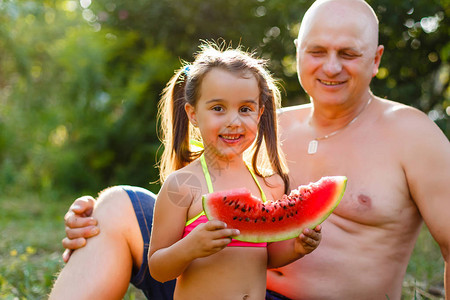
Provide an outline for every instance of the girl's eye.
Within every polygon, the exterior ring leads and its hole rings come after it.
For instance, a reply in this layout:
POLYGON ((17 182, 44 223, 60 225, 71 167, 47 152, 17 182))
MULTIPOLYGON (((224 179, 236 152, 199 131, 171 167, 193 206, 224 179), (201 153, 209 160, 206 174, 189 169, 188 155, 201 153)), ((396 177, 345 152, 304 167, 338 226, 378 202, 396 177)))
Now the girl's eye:
POLYGON ((214 106, 211 108, 213 111, 222 112, 223 110, 224 109, 220 106, 214 106))
POLYGON ((251 107, 245 106, 241 108, 240 111, 244 113, 248 113, 253 112, 253 109, 251 107))

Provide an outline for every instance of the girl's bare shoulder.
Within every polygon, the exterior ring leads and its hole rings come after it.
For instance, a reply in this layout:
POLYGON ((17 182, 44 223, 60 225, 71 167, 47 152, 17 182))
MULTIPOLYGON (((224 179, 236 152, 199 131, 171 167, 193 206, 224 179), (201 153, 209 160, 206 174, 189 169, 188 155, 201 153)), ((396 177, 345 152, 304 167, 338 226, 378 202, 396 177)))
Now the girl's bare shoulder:
POLYGON ((172 195, 190 195, 194 198, 198 192, 199 193, 202 191, 204 179, 200 164, 196 160, 188 165, 180 169, 175 171, 168 176, 164 182, 161 189, 160 193, 164 193, 172 195))
POLYGON ((264 178, 264 182, 268 190, 270 190, 271 195, 270 199, 276 200, 281 199, 284 193, 285 188, 283 179, 282 179, 280 175, 275 173, 271 175, 264 178))

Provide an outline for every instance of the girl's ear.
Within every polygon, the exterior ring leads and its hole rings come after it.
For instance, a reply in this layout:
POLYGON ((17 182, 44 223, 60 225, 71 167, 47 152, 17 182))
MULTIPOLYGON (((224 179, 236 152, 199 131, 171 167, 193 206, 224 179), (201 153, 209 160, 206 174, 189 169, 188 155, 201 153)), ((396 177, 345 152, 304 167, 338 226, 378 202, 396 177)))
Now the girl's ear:
POLYGON ((188 118, 191 123, 194 127, 196 127, 198 126, 196 118, 196 114, 194 106, 188 103, 186 103, 184 107, 188 118))
POLYGON ((258 120, 258 124, 259 122, 261 117, 264 111, 265 106, 263 104, 259 110, 258 120))

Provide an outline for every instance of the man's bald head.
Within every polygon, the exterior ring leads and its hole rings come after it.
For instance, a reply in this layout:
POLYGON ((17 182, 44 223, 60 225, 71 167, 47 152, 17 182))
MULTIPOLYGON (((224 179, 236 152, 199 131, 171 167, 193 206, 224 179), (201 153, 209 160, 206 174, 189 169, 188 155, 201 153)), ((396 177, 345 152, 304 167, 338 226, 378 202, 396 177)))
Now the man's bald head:
POLYGON ((378 19, 372 8, 363 0, 317 0, 307 11, 304 16, 301 25, 298 37, 299 44, 301 44, 304 39, 315 24, 324 20, 338 24, 345 22, 351 22, 355 27, 360 28, 371 48, 375 50, 378 45, 378 19))

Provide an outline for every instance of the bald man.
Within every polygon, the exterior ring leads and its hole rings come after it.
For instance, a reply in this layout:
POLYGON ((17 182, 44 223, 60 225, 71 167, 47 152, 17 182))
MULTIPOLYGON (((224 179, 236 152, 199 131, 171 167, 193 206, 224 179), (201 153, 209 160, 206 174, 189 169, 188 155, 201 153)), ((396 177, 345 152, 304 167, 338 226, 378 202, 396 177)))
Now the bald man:
MULTIPOLYGON (((321 244, 313 253, 285 267, 267 271, 267 299, 363 299, 400 299, 403 280, 411 253, 424 220, 441 249, 445 262, 445 291, 449 296, 450 276, 448 269, 450 242, 450 145, 448 140, 435 124, 423 113, 410 107, 374 96, 369 87, 372 78, 376 75, 384 48, 378 44, 378 21, 371 7, 361 0, 319 0, 314 3, 304 16, 297 41, 297 64, 300 83, 311 98, 311 104, 285 108, 280 113, 283 147, 289 165, 292 187, 311 182, 328 175, 347 175, 348 185, 344 198, 333 214, 323 224, 323 236, 321 244)), ((115 254, 116 269, 122 264, 117 257, 142 270, 144 248, 137 221, 127 193, 117 187, 103 194, 94 211, 101 233, 90 241, 87 247, 75 252, 78 266, 83 264, 82 258, 102 252, 102 257, 115 254), (118 242, 122 248, 113 245, 118 242)), ((66 248, 76 249, 83 245, 96 220, 79 216, 92 209, 93 198, 81 198, 75 201, 79 208, 70 210, 66 216, 67 233, 72 240, 66 238, 63 243, 66 248)))
POLYGON ((344 198, 333 214, 323 225, 323 242, 314 253, 286 267, 269 271, 267 288, 292 299, 400 299, 404 275, 423 219, 441 248, 446 263, 446 293, 450 287, 450 276, 448 269, 450 242, 450 144, 446 137, 423 113, 401 104, 376 97, 370 92, 369 83, 377 73, 384 47, 378 45, 378 21, 371 7, 361 0, 331 0, 315 2, 305 14, 297 40, 297 64, 300 83, 311 99, 311 105, 287 108, 280 116, 283 146, 289 165, 292 185, 313 181, 325 175, 347 175, 348 185, 344 198))

